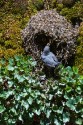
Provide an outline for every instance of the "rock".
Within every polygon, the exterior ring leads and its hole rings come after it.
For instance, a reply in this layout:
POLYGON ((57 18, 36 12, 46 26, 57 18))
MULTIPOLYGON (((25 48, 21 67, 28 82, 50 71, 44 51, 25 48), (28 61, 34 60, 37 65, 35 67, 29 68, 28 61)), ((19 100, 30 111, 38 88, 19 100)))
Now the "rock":
POLYGON ((39 12, 36 15, 32 16, 30 20, 25 28, 22 32, 23 45, 26 52, 28 53, 30 52, 36 59, 40 59, 41 52, 42 52, 47 43, 50 43, 50 47, 51 51, 55 54, 59 61, 60 61, 65 64, 70 65, 71 65, 73 58, 75 54, 76 48, 76 39, 78 35, 78 29, 73 27, 65 18, 57 13, 56 10, 43 10, 39 12))

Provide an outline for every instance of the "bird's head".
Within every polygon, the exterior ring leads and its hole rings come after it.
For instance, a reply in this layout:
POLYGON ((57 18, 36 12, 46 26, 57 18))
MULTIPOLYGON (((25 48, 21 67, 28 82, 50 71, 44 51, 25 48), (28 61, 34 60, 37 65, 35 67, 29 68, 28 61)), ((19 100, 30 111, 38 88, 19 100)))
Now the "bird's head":
POLYGON ((50 47, 47 45, 46 45, 43 52, 45 53, 43 54, 47 54, 45 55, 49 54, 50 50, 50 47))

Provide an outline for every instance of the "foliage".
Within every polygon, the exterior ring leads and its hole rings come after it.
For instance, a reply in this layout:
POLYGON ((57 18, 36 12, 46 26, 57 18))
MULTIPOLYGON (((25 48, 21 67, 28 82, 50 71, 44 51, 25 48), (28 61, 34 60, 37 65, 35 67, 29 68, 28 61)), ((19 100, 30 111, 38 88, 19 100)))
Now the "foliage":
POLYGON ((78 45, 76 51, 75 64, 79 69, 80 73, 83 74, 83 23, 81 23, 79 30, 79 35, 77 43, 78 45))
POLYGON ((79 20, 83 20, 83 13, 82 15, 83 9, 83 4, 79 2, 76 2, 76 3, 73 7, 69 8, 65 7, 61 10, 60 14, 65 16, 68 20, 71 20, 74 24, 74 22, 78 22, 79 20))
POLYGON ((78 69, 75 67, 72 68, 68 66, 69 67, 65 68, 61 65, 59 73, 60 74, 60 78, 61 79, 57 80, 50 79, 43 82, 40 82, 39 78, 40 78, 39 74, 35 72, 36 64, 36 63, 31 57, 17 56, 13 57, 15 58, 11 58, 6 62, 3 58, 0 62, 1 63, 0 70, 0 125, 14 125, 19 123, 21 125, 21 124, 26 125, 38 124, 43 125, 52 125, 50 124, 63 125, 61 124, 67 125, 68 123, 72 124, 81 125, 83 124, 82 118, 83 120, 83 108, 82 110, 83 104, 83 97, 82 99, 83 93, 83 76, 78 75, 78 69))

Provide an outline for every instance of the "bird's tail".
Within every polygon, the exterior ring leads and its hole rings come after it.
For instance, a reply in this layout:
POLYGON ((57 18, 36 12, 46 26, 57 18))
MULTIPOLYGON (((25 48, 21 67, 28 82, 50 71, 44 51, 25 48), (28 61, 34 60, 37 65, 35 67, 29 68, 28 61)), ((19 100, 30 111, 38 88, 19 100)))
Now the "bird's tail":
POLYGON ((61 62, 57 62, 57 65, 56 63, 55 67, 61 64, 61 62))

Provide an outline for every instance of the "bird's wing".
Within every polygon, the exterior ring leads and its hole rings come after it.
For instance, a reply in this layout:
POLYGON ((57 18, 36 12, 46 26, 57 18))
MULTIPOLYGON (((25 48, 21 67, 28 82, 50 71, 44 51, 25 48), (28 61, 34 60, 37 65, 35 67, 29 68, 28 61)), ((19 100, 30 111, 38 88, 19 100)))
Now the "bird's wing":
POLYGON ((50 52, 54 61, 57 62, 58 62, 58 60, 56 56, 51 52, 50 52))
POLYGON ((51 58, 46 57, 43 61, 46 65, 51 67, 55 67, 55 65, 56 65, 54 60, 51 58))

